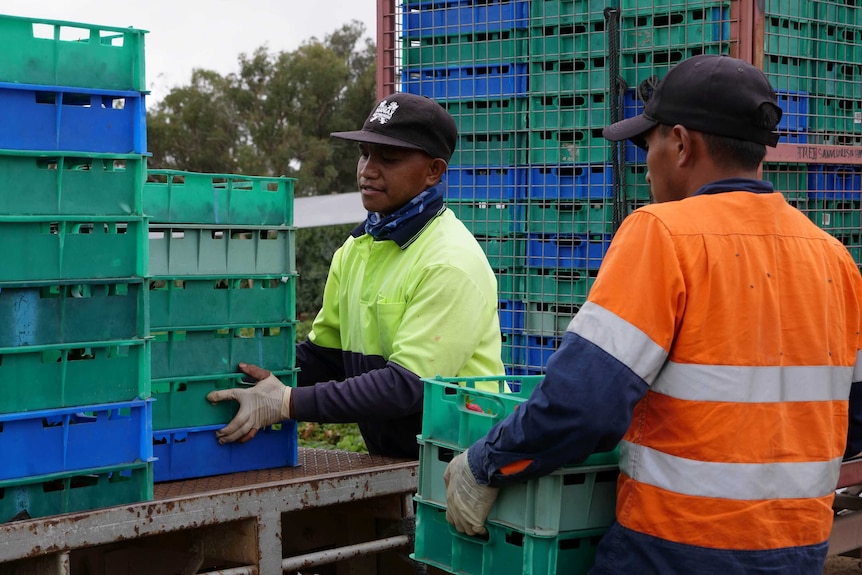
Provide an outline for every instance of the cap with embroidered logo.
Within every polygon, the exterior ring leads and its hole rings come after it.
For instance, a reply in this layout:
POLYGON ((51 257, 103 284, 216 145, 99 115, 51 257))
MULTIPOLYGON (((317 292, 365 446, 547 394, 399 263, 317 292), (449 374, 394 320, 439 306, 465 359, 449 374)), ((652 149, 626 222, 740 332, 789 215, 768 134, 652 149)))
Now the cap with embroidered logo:
POLYGON ((457 141, 457 125, 449 112, 436 102, 424 96, 407 93, 395 93, 377 102, 360 131, 334 132, 331 136, 346 140, 423 150, 431 156, 449 161, 455 149, 457 141))

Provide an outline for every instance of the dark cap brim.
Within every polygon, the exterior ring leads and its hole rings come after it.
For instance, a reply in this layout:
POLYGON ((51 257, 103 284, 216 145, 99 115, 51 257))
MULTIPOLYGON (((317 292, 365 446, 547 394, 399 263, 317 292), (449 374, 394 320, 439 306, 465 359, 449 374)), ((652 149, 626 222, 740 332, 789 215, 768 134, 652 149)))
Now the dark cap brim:
POLYGON ((631 140, 638 145, 642 145, 638 142, 643 142, 643 134, 658 125, 658 121, 647 118, 642 114, 637 116, 620 121, 605 127, 602 133, 604 138, 611 141, 631 140))
POLYGON ((369 131, 357 130, 358 131, 340 132, 335 132, 330 134, 330 136, 341 139, 359 142, 393 146, 404 148, 424 150, 424 148, 418 145, 393 137, 369 131))

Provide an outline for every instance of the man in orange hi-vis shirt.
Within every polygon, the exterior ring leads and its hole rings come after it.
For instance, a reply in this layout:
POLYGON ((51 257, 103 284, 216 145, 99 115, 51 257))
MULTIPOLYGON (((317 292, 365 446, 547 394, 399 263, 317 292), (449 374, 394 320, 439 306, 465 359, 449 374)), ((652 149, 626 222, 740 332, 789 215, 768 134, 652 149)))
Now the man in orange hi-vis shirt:
POLYGON ((862 451, 862 367, 859 360, 862 302, 862 276, 845 246, 808 220, 757 174, 767 146, 775 146, 781 113, 774 91, 761 71, 743 61, 725 56, 702 55, 681 62, 666 74, 640 115, 606 127, 603 135, 612 142, 627 139, 647 149, 647 179, 655 202, 626 217, 606 255, 588 300, 571 322, 559 348, 548 361, 545 379, 521 407, 449 464, 444 477, 447 483, 447 517, 461 533, 480 534, 499 487, 545 474, 620 444, 620 474, 615 522, 601 540, 592 574, 821 574, 833 517, 831 506, 842 458, 862 451))

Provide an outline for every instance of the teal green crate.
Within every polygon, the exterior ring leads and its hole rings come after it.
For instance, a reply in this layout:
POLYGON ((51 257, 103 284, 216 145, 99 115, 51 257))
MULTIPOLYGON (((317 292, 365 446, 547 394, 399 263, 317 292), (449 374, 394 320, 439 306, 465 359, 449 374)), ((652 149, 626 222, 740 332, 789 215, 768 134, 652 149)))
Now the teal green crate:
POLYGON ((524 268, 515 266, 505 268, 495 268, 494 271, 497 281, 499 297, 505 300, 523 300, 525 295, 526 285, 526 273, 524 268))
POLYGON ((814 199, 808 202, 808 215, 817 225, 835 235, 853 234, 859 231, 862 224, 862 209, 858 200, 836 200, 814 199))
POLYGON ((605 91, 597 92, 578 92, 561 94, 557 93, 547 94, 532 94, 529 99, 530 104, 529 113, 529 124, 532 130, 547 130, 570 129, 574 127, 604 127, 610 123, 610 108, 605 91))
POLYGON ((812 76, 809 80, 810 92, 816 95, 825 96, 831 96, 841 99, 857 99, 862 98, 862 64, 853 61, 843 62, 838 62, 823 60, 810 60, 809 66, 812 76))
POLYGON ((545 336, 558 336, 565 333, 569 324, 580 309, 580 305, 571 304, 567 305, 544 302, 527 302, 525 312, 525 329, 527 333, 545 336))
POLYGON ((610 148, 607 141, 602 135, 602 127, 594 128, 547 130, 530 130, 529 135, 530 147, 528 157, 531 164, 568 164, 572 163, 587 164, 606 163, 610 157, 610 148))
POLYGON ((809 98, 810 114, 808 121, 809 125, 813 131, 832 133, 862 133, 862 100, 850 98, 844 98, 824 96, 813 96, 809 98))
POLYGON ((604 19, 600 17, 596 20, 558 24, 543 23, 539 26, 533 25, 530 30, 530 58, 538 60, 559 59, 566 55, 571 55, 585 57, 599 57, 607 53, 607 36, 604 19))
POLYGON ((123 219, 81 216, 59 216, 52 218, 45 216, 0 216, 0 243, 7 255, 0 262, 0 277, 3 283, 40 281, 97 280, 146 276, 147 257, 146 222, 142 217, 131 217, 123 219))
POLYGON ((798 0, 765 0, 764 5, 764 12, 768 15, 775 15, 794 18, 805 19, 807 20, 816 17, 816 5, 822 2, 801 2, 798 0))
POLYGON ((822 22, 862 26, 862 7, 858 6, 855 2, 850 2, 843 0, 822 0, 814 2, 804 2, 801 4, 811 4, 811 10, 813 10, 813 17, 822 22))
POLYGON ((807 197, 808 183, 808 173, 807 164, 801 163, 798 164, 790 163, 767 162, 763 164, 762 178, 772 184, 775 191, 782 193, 787 199, 803 197, 807 197))
POLYGON ((153 500, 153 462, 142 462, 118 466, 113 466, 0 481, 0 524, 25 513, 29 519, 148 501, 153 500))
POLYGON ((501 331, 501 358, 505 366, 518 365, 523 365, 526 361, 525 349, 526 344, 521 333, 513 333, 501 331))
POLYGON ((476 240, 482 248, 487 258, 492 269, 503 269, 515 267, 523 265, 526 261, 526 238, 522 236, 512 234, 504 236, 485 236, 477 235, 476 240))
POLYGON ((132 215, 139 216, 143 214, 141 190, 147 161, 140 155, 115 155, 62 152, 58 153, 0 150, 0 215, 76 215, 87 214, 99 216, 126 217, 132 215))
POLYGON ((690 9, 694 6, 705 8, 729 4, 728 0, 699 0, 695 2, 688 0, 619 0, 619 6, 622 14, 635 13, 646 13, 674 11, 690 9))
POLYGON ((488 132, 495 133, 522 131, 527 128, 528 102, 527 98, 510 98, 509 99, 483 100, 445 101, 439 103, 454 117, 460 134, 488 132))
POLYGON ((548 59, 535 58, 530 61, 530 94, 592 92, 607 90, 608 86, 608 70, 606 57, 602 56, 571 58, 562 58, 558 56, 545 55, 548 59))
POLYGON ((616 0, 530 0, 530 20, 532 25, 539 26, 569 25, 586 21, 604 20, 603 10, 607 7, 617 7, 620 3, 616 0))
POLYGON ((283 227, 230 227, 169 224, 151 224, 149 228, 149 271, 151 276, 162 277, 203 276, 270 275, 291 274, 296 272, 295 255, 295 229, 283 227))
POLYGON ((624 52, 681 48, 697 45, 730 40, 730 2, 712 4, 709 8, 695 3, 688 8, 665 11, 660 9, 629 15, 624 13, 621 22, 621 48, 624 52))
POLYGON ((93 89, 146 91, 145 76, 145 30, 131 28, 111 27, 65 21, 0 15, 0 78, 7 82, 88 88, 93 89))
POLYGON ((570 532, 554 537, 537 537, 508 528, 487 523, 488 536, 468 536, 460 533, 446 521, 446 510, 415 497, 416 503, 416 518, 415 547, 411 558, 451 573, 485 575, 516 573, 526 575, 586 575, 594 565, 597 548, 605 529, 600 529, 570 532))
POLYGON ((484 165, 497 166, 512 166, 525 163, 527 142, 526 133, 518 132, 509 132, 505 133, 465 133, 459 134, 456 148, 449 165, 454 166, 480 166, 484 165))
POLYGON ((548 200, 530 200, 526 208, 527 216, 527 233, 560 234, 613 233, 613 203, 609 201, 564 200, 560 201, 548 200))
POLYGON ((536 268, 538 269, 529 269, 526 279, 526 297, 527 301, 551 303, 570 305, 582 305, 586 300, 588 294, 594 282, 598 270, 576 269, 536 268))
POLYGON ((140 278, 132 281, 111 283, 91 282, 72 284, 51 283, 46 285, 16 286, 7 286, 0 289, 0 348, 23 346, 65 344, 80 342, 110 341, 142 339, 149 335, 147 304, 148 291, 140 278))
MULTIPOLYGON (((858 63, 862 54, 862 27, 857 24, 845 24, 834 22, 818 22, 811 26, 812 30, 809 35, 814 37, 813 43, 814 47, 813 56, 819 60, 828 60, 839 62, 858 63)), ((808 52, 805 56, 811 56, 813 52, 808 52)))
POLYGON ((151 372, 153 379, 172 379, 199 376, 220 376, 238 373, 239 362, 253 364, 272 371, 291 370, 295 368, 296 328, 294 322, 270 326, 228 327, 217 329, 208 329, 152 331, 151 372))
MULTIPOLYGON (((616 488, 619 471, 616 452, 594 454, 581 465, 563 467, 540 478, 532 479, 502 488, 487 518, 488 522, 537 537, 552 537, 571 531, 609 527, 615 520, 616 488), (605 461, 610 463, 592 464, 590 460, 605 461)), ((417 495, 425 502, 446 507, 446 487, 443 477, 449 462, 464 450, 457 450, 419 439, 420 451, 417 495)))
POLYGON ((296 321, 296 275, 280 275, 276 276, 153 278, 149 279, 150 323, 152 329, 173 329, 239 325, 248 326, 283 323, 296 321))
POLYGON ((813 86, 812 77, 815 71, 811 60, 799 57, 779 54, 764 54, 763 61, 763 71, 776 91, 798 91, 805 92, 810 91, 813 86))
POLYGON ((646 181, 647 166, 644 164, 627 164, 624 171, 625 177, 625 197, 630 200, 645 201, 650 199, 650 190, 649 185, 646 181))
MULTIPOLYGON (((171 379, 161 379, 152 381, 152 395, 155 400, 152 407, 152 429, 156 431, 226 424, 237 414, 238 403, 234 401, 225 401, 212 405, 206 398, 207 394, 214 391, 236 388, 249 388, 251 384, 242 382, 243 374, 233 374, 220 377, 194 377, 171 379)), ((296 387, 296 371, 276 371, 272 372, 286 385, 292 387, 296 387)))
POLYGON ((525 231, 524 205, 513 202, 491 201, 447 201, 447 206, 465 225, 475 236, 500 236, 525 231))
POLYGON ((24 346, 0 349, 0 392, 4 400, 0 403, 0 413, 6 413, 122 402, 150 397, 150 367, 149 342, 140 339, 121 342, 99 342, 60 345, 24 346))
POLYGON ((816 54, 814 50, 816 44, 820 44, 824 40, 816 40, 817 36, 814 26, 810 21, 773 15, 766 15, 764 26, 764 54, 775 54, 799 57, 809 57, 816 54))
POLYGON ((271 177, 189 172, 173 170, 148 170, 143 192, 145 213, 153 223, 157 223, 270 226, 289 226, 293 224, 294 189, 295 179, 284 177, 271 177))
MULTIPOLYGON (((701 54, 729 54, 731 43, 729 41, 652 51, 648 50, 631 53, 622 53, 620 59, 620 74, 628 86, 636 86, 649 77, 655 76, 660 79, 664 77, 669 69, 683 60, 701 54)), ((805 90, 802 88, 786 88, 782 89, 805 90)))
POLYGON ((458 67, 468 64, 487 62, 514 62, 523 61, 529 56, 529 31, 520 29, 475 32, 465 30, 463 34, 451 35, 429 35, 420 37, 404 36, 403 43, 404 66, 410 68, 421 68, 438 67, 442 65, 458 67))

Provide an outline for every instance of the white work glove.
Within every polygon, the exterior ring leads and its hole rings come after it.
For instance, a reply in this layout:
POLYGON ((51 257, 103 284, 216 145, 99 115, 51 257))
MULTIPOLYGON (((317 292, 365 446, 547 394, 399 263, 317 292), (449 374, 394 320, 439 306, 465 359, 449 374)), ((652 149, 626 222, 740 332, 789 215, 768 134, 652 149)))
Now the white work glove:
POLYGON ((448 465, 444 473, 444 481, 446 485, 446 519, 460 532, 469 535, 486 534, 484 524, 496 499, 500 489, 478 484, 469 467, 467 456, 467 450, 454 458, 448 465))
POLYGON ((291 388, 285 385, 269 371, 251 364, 239 364, 240 370, 258 381, 252 388, 234 388, 210 392, 205 398, 213 404, 226 400, 236 400, 240 405, 237 415, 226 426, 216 431, 216 435, 220 444, 238 441, 242 443, 252 439, 260 429, 290 418, 290 400, 291 388))

